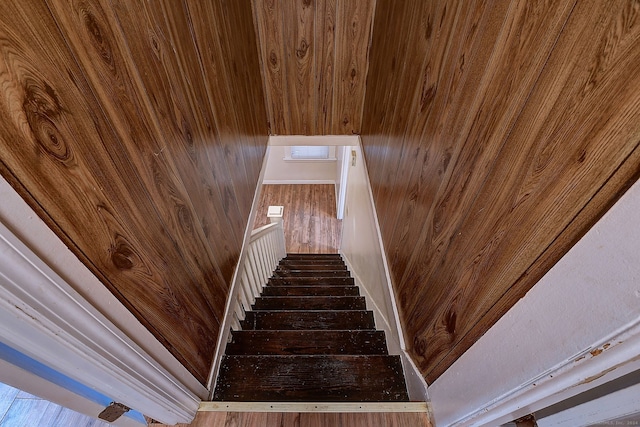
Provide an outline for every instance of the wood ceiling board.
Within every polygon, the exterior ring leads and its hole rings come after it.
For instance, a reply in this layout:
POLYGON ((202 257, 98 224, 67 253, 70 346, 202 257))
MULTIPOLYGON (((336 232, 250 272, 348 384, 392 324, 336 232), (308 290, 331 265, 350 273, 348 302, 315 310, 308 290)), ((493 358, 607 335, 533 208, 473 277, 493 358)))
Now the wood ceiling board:
MULTIPOLYGON (((247 28, 240 25, 233 31, 238 31, 238 37, 228 37, 232 32, 226 27, 226 21, 232 19, 237 13, 236 9, 229 7, 230 2, 223 5, 215 2, 188 1, 189 15, 196 18, 191 20, 193 35, 202 59, 205 81, 207 85, 209 98, 214 110, 222 158, 227 162, 227 169, 218 175, 224 185, 223 200, 228 200, 237 205, 240 215, 229 219, 234 221, 233 228, 243 234, 253 198, 253 191, 247 191, 255 187, 258 182, 250 183, 245 160, 259 168, 261 164, 251 160, 251 154, 246 160, 240 147, 252 147, 252 141, 245 133, 253 135, 253 130, 248 123, 252 120, 245 116, 264 112, 261 100, 241 100, 245 95, 238 86, 244 84, 238 80, 234 69, 252 64, 238 64, 239 53, 233 50, 254 52, 258 49, 251 43, 242 46, 244 38, 239 35, 241 29, 252 31, 252 26, 247 28), (242 107, 253 109, 256 104, 256 110, 240 111, 242 107), (210 20, 201 18, 210 16, 210 20)), ((258 78, 244 83, 262 84, 258 78)), ((244 0, 244 9, 250 9, 250 3, 244 0)))
MULTIPOLYGON (((204 74, 197 45, 190 35, 192 26, 184 3, 172 1, 160 3, 158 7, 146 7, 146 13, 152 16, 155 28, 150 28, 136 37, 145 41, 144 33, 155 34, 154 39, 149 41, 154 49, 148 51, 154 53, 163 64, 154 64, 154 60, 148 59, 172 81, 167 89, 174 104, 162 110, 172 121, 173 140, 179 143, 183 152, 184 170, 194 170, 199 172, 184 175, 183 180, 191 195, 191 200, 207 241, 226 283, 230 282, 234 266, 231 262, 239 251, 238 242, 241 237, 235 234, 240 228, 237 219, 241 214, 236 204, 229 205, 227 209, 220 203, 226 190, 223 177, 229 175, 225 150, 216 131, 215 116, 204 79, 191 77, 204 74), (218 245, 219 241, 230 242, 225 245, 218 245), (236 219, 232 226, 231 217, 236 219)), ((123 21, 135 16, 139 7, 123 1, 116 10, 123 21)), ((140 16, 127 22, 133 38, 136 34, 136 22, 144 22, 140 16)))
MULTIPOLYGON (((381 86, 390 85, 397 95, 394 101, 388 101, 393 105, 384 123, 387 135, 384 160, 382 165, 376 168, 379 172, 377 179, 382 185, 376 199, 380 204, 380 209, 390 213, 381 220, 381 229, 388 242, 393 242, 393 235, 400 233, 406 235, 408 222, 399 221, 399 212, 391 213, 407 205, 415 205, 418 193, 431 194, 423 188, 415 188, 416 182, 409 181, 409 175, 416 169, 415 165, 422 163, 422 170, 428 171, 425 166, 432 162, 441 162, 443 143, 420 144, 424 123, 431 116, 432 108, 436 119, 446 112, 450 89, 446 84, 456 73, 460 59, 470 55, 469 51, 459 51, 451 46, 451 39, 463 41, 467 38, 458 34, 461 28, 477 28, 480 13, 470 7, 466 16, 477 19, 470 25, 459 25, 464 9, 464 4, 430 2, 418 10, 410 9, 406 18, 412 28, 400 36, 400 43, 407 44, 404 40, 412 34, 419 35, 405 52, 406 58, 398 58, 403 65, 399 77, 392 79, 400 83, 382 82, 381 86), (403 197, 409 190, 412 195, 408 200, 403 197), (404 189, 398 193, 397 187, 404 189), (449 64, 443 63, 447 59, 449 64)), ((401 253, 398 246, 387 247, 388 259, 396 259, 401 253)), ((439 185, 439 180, 430 178, 425 185, 439 185)), ((397 22, 393 27, 403 25, 397 22)), ((500 8, 494 10, 499 15, 500 8)), ((470 45, 465 48, 471 50, 470 45)))
MULTIPOLYGON (((156 67, 138 68, 147 61, 136 56, 135 46, 130 49, 111 9, 96 2, 88 1, 69 4, 51 2, 49 6, 65 37, 67 43, 85 71, 85 75, 119 138, 124 152, 133 165, 136 176, 143 184, 149 195, 138 200, 138 204, 149 204, 159 215, 159 227, 175 249, 165 252, 162 256, 174 275, 168 288, 183 301, 173 309, 198 312, 199 323, 205 323, 211 316, 216 320, 212 325, 217 327, 224 309, 225 297, 224 292, 216 293, 201 284, 225 283, 213 263, 210 248, 204 238, 200 224, 194 221, 193 208, 188 192, 180 176, 186 173, 177 166, 183 155, 172 134, 172 124, 159 122, 164 116, 159 104, 153 105, 150 94, 154 94, 154 100, 167 93, 165 84, 153 71, 156 67), (197 303, 189 302, 197 299, 202 300, 197 303), (203 304, 212 306, 205 310, 203 304)), ((145 311, 144 317, 153 316, 166 325, 162 334, 182 355, 181 343, 182 337, 168 328, 175 314, 161 313, 166 308, 161 305, 148 306, 129 292, 138 284, 134 282, 116 285, 131 304, 145 311)), ((190 360, 190 371, 205 372, 209 364, 199 353, 201 343, 193 342, 190 359, 200 359, 196 368, 190 360)), ((197 334, 190 340, 206 342, 207 349, 214 344, 208 334, 217 335, 216 330, 208 326, 207 337, 197 338, 197 334)), ((140 246, 137 251, 145 252, 140 246)))
POLYGON ((284 14, 283 26, 284 37, 286 81, 288 88, 288 98, 284 99, 288 113, 291 117, 291 122, 296 134, 311 135, 315 126, 315 115, 317 111, 315 87, 315 63, 317 53, 315 39, 315 24, 316 2, 311 0, 291 0, 283 2, 283 9, 284 14))
POLYGON ((285 26, 281 0, 268 0, 262 1, 254 0, 252 3, 258 41, 260 60, 265 91, 266 106, 268 115, 271 134, 277 135, 291 133, 287 131, 291 126, 291 120, 285 101, 288 97, 286 80, 284 40, 283 30, 285 26))
MULTIPOLYGON (((379 197, 378 192, 385 189, 384 175, 383 171, 384 163, 373 168, 374 163, 369 163, 369 159, 385 157, 389 151, 389 141, 391 134, 389 127, 398 100, 396 96, 398 92, 397 87, 402 80, 403 65, 407 50, 410 44, 406 42, 408 35, 409 26, 402 23, 408 22, 413 11, 407 7, 399 7, 391 1, 378 1, 376 5, 369 70, 367 81, 366 103, 363 114, 363 133, 368 139, 365 148, 364 155, 369 165, 368 172, 375 200, 385 203, 386 198, 379 197), (384 30, 375 30, 379 28, 384 30)), ((383 210, 381 205, 376 209, 383 210)))
POLYGON ((334 69, 335 63, 336 23, 337 16, 336 3, 340 0, 323 0, 318 3, 316 14, 317 21, 316 28, 316 41, 318 54, 316 60, 315 87, 318 88, 316 104, 317 111, 314 130, 314 133, 318 135, 330 135, 335 134, 333 124, 333 106, 335 79, 334 69))
MULTIPOLYGON (((75 61, 66 48, 55 23, 45 8, 31 5, 17 10, 5 3, 5 17, 11 17, 11 22, 4 22, 3 59, 8 68, 3 77, 14 80, 10 84, 16 88, 3 114, 9 120, 2 120, 7 126, 2 129, 3 161, 11 180, 27 199, 78 255, 139 316, 143 313, 148 317, 143 321, 149 328, 155 319, 155 313, 146 313, 144 307, 135 307, 125 299, 135 299, 143 305, 165 304, 169 310, 184 303, 205 315, 212 311, 203 303, 180 301, 180 295, 172 296, 169 302, 163 295, 171 280, 179 278, 169 271, 177 257, 169 242, 153 241, 153 234, 164 230, 154 209, 145 201, 148 197, 147 189, 142 186, 111 129, 75 61), (140 239, 149 239, 154 243, 145 248, 140 239), (121 180, 123 172, 132 179, 126 183, 121 180), (164 264, 160 262, 165 256, 168 260, 164 264), (21 125, 24 117, 28 126, 21 125), (33 28, 28 32, 19 28, 33 28), (9 123, 19 124, 10 128, 9 123), (126 286, 136 282, 137 286, 126 286)), ((186 322, 179 311, 175 316, 186 322)), ((185 340, 187 348, 192 340, 185 340)))
POLYGON ((332 134, 359 134, 361 125, 368 65, 368 54, 376 0, 361 0, 356 2, 350 1, 340 1, 337 5, 336 47, 333 107, 332 124, 332 134))
MULTIPOLYGON (((404 272, 402 283, 427 280, 430 271, 437 269, 450 241, 455 237, 459 225, 467 213, 503 145, 531 91, 570 12, 572 4, 565 2, 535 9, 526 3, 513 3, 501 10, 490 6, 483 13, 487 18, 484 26, 478 26, 477 37, 470 50, 462 52, 468 63, 458 80, 459 85, 448 92, 449 101, 458 108, 436 108, 438 113, 427 121, 423 138, 411 139, 412 150, 422 151, 415 142, 428 139, 426 161, 405 181, 415 186, 406 188, 418 197, 401 205, 401 210, 390 213, 398 217, 398 224, 404 224, 411 215, 425 218, 430 227, 424 227, 420 233, 395 233, 391 243, 396 247, 402 242, 410 246, 420 245, 427 257, 419 257, 414 253, 403 259, 407 264, 399 263, 399 270, 404 272), (443 127, 437 129, 438 123, 445 123, 443 127)), ((466 27, 474 28, 475 24, 466 27)))
POLYGON ((357 2, 341 0, 275 0, 263 1, 253 0, 253 7, 260 48, 260 54, 271 135, 299 135, 360 134, 372 23, 376 0, 357 2))
MULTIPOLYGON (((230 279, 238 256, 255 187, 246 176, 257 178, 267 141, 266 114, 258 108, 232 114, 242 116, 241 124, 230 127, 229 133, 246 136, 228 140, 225 147, 218 142, 218 122, 207 111, 207 91, 195 95, 193 87, 204 87, 206 79, 197 60, 186 9, 170 4, 178 15, 171 15, 169 6, 134 8, 125 3, 96 1, 65 3, 52 0, 45 4, 2 4, 2 77, 13 90, 5 90, 0 131, 2 173, 72 250, 137 317, 203 384, 207 380, 230 279), (227 165, 247 165, 239 169, 246 178, 224 188, 222 177, 228 179, 228 173, 214 175, 227 165), (170 42, 186 49, 177 59, 170 42), (201 101, 205 106, 203 113, 190 111, 201 101), (246 215, 229 223, 226 217, 246 215), (196 63, 195 67, 186 66, 184 62, 196 63)), ((232 46, 242 52, 240 56, 255 55, 256 48, 249 2, 244 1, 244 12, 238 4, 215 18, 245 22, 249 44, 219 46, 218 56, 227 57, 232 46)), ((261 92, 258 66, 250 70, 258 87, 231 94, 237 99, 261 92)), ((230 106, 235 108, 251 104, 247 101, 230 106)))
MULTIPOLYGON (((529 101, 500 154, 469 216, 458 229, 467 242, 463 244, 475 257, 475 265, 460 260, 456 253, 462 245, 462 238, 453 243, 444 265, 458 262, 461 267, 455 271, 449 266, 439 270, 431 283, 463 283, 471 278, 473 285, 457 295, 436 299, 440 307, 425 331, 442 322, 443 318, 457 317, 454 338, 461 339, 508 290, 500 284, 516 282, 546 250, 616 172, 638 147, 640 131, 640 78, 637 72, 640 62, 640 3, 622 2, 611 8, 599 3, 578 2, 529 101)), ((430 349, 434 351, 443 335, 438 333, 430 338, 430 349)), ((522 296, 536 281, 520 282, 522 296)), ((610 189, 609 200, 615 200, 619 195, 619 189, 610 189)), ((442 372, 441 368, 428 375, 432 378, 442 372)), ((475 341, 479 336, 468 336, 465 341, 475 341)), ((623 182, 621 187, 626 188, 629 182, 623 182)))
MULTIPOLYGON (((260 73, 255 71, 260 69, 257 42, 251 5, 251 0, 222 2, 224 8, 218 9, 219 28, 224 28, 223 32, 218 31, 218 35, 223 42, 223 51, 228 53, 223 58, 232 98, 234 102, 234 112, 237 118, 238 128, 235 133, 235 138, 229 141, 235 150, 240 149, 240 159, 244 159, 248 186, 235 194, 251 195, 250 199, 245 201, 241 207, 243 218, 249 214, 253 197, 253 193, 258 180, 266 150, 265 143, 266 138, 264 131, 268 123, 265 109, 263 84, 260 73), (238 148, 238 139, 243 143, 238 148), (234 37, 227 37, 230 33, 234 37)), ((187 0, 192 3, 197 4, 203 3, 196 0, 187 0)), ((196 11, 191 16, 198 16, 196 11)))
MULTIPOLYGON (((413 100, 392 109, 395 118, 385 124, 383 114, 368 99, 388 99, 383 74, 373 64, 398 52, 381 50, 393 46, 388 39, 381 39, 377 32, 391 35, 394 22, 377 14, 362 138, 393 281, 398 294, 402 319, 422 371, 431 383, 511 306, 500 299, 509 292, 511 305, 516 301, 511 290, 517 285, 519 299, 535 282, 535 273, 522 282, 523 275, 531 266, 539 274, 543 267, 533 266, 562 231, 635 149, 633 118, 637 111, 636 90, 619 95, 617 84, 636 84, 625 75, 635 69, 633 47, 615 50, 617 37, 593 30, 599 20, 610 19, 617 12, 605 9, 591 11, 593 22, 580 21, 593 4, 574 9, 574 1, 550 4, 528 3, 477 3, 474 10, 465 5, 460 16, 441 25, 423 25, 444 22, 422 18, 406 22, 440 36, 428 40, 415 39, 426 59, 418 76, 414 66, 404 68, 403 78, 421 84, 392 86, 391 100, 413 100), (583 68, 602 63, 597 53, 580 53, 602 42, 617 68, 604 78, 608 85, 602 92, 592 93, 592 100, 572 109, 561 102, 554 114, 538 111, 550 102, 545 98, 568 85, 576 75, 570 66, 580 57, 583 68), (525 178, 529 165, 522 153, 535 155, 537 146, 552 145, 540 151, 555 161, 530 178, 525 178), (592 157, 585 155, 586 166, 572 167, 569 160, 581 156, 561 143, 576 136, 584 138, 583 147, 592 157), (579 29, 581 42, 557 54, 561 42, 579 29), (524 128, 532 122, 560 134, 551 144, 549 136, 524 128), (508 210, 509 200, 529 193, 513 213, 508 210), (606 127, 599 134, 592 129, 596 122, 606 127), (596 103, 605 101, 606 110, 596 109, 596 103), (554 119, 566 125, 557 129, 552 126, 554 119), (570 77, 558 78, 563 66, 570 77), (501 307, 489 317, 483 316, 494 307, 501 307)), ((631 1, 618 7, 627 10, 614 28, 633 27, 631 1)), ((634 176, 635 168, 627 167, 625 173, 618 172, 615 179, 623 189, 634 176)), ((599 206, 608 206, 620 191, 618 186, 599 196, 599 206)), ((555 262, 577 237, 564 236, 562 249, 554 246, 555 262)), ((602 211, 590 207, 580 223, 589 225, 602 211)), ((560 99, 576 99, 576 95, 565 91, 560 99)), ((572 227, 574 233, 581 235, 585 227, 572 227)), ((378 11, 385 9, 385 2, 378 1, 378 11)), ((444 16, 434 12, 426 16, 444 16)), ((411 34, 421 34, 415 27, 411 34)))

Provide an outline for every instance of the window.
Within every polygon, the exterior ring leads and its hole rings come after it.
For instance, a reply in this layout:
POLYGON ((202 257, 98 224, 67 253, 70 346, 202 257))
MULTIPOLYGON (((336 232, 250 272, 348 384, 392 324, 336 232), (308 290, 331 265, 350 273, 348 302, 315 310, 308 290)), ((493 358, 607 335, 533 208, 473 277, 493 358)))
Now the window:
POLYGON ((335 147, 331 146, 289 146, 285 151, 285 160, 298 161, 312 160, 316 161, 320 160, 331 161, 335 160, 335 147))

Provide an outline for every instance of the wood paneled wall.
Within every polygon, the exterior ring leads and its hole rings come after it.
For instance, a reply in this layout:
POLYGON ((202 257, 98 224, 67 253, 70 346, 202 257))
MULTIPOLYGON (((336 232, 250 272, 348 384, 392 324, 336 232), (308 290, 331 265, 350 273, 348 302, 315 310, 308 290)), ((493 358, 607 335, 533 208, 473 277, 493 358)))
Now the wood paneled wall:
POLYGON ((360 134, 368 61, 368 50, 376 0, 253 0, 255 18, 260 47, 260 53, 271 135, 305 135, 360 134))
POLYGON ((429 383, 434 381, 533 285, 640 175, 640 1, 603 2, 599 0, 531 1, 451 1, 405 2, 378 0, 376 9, 363 122, 362 140, 394 286, 412 354, 429 383))
POLYGON ((0 1, 0 171, 59 236, 98 277, 203 384, 210 369, 234 267, 237 262, 267 142, 268 129, 250 1, 177 1, 131 2, 123 0, 0 1))

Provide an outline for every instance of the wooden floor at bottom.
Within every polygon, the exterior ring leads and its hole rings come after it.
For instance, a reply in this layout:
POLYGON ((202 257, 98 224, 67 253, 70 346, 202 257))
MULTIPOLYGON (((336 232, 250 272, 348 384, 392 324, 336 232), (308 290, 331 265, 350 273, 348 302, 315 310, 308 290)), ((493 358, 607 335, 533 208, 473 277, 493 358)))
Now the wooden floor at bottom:
POLYGON ((342 221, 336 218, 335 185, 311 184, 272 184, 262 186, 257 215, 254 224, 254 229, 269 223, 267 215, 269 205, 284 206, 283 225, 286 242, 287 253, 338 253, 339 251, 342 221))
MULTIPOLYGON (((181 427, 393 427, 431 427, 427 413, 404 413, 400 412, 394 413, 267 413, 245 412, 198 412, 192 424, 177 424, 181 427)), ((164 427, 160 424, 150 424, 151 427, 164 427)))

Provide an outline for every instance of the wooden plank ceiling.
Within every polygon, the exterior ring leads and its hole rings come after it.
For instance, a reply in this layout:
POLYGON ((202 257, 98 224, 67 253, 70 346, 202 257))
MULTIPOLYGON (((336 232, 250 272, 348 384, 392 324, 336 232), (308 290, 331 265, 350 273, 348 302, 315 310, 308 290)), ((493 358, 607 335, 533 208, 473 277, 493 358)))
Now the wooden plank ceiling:
POLYGON ((538 280, 636 179, 640 171, 640 2, 632 0, 487 1, 309 0, 160 1, 90 0, 26 2, 0 1, 0 171, 75 253, 202 382, 206 379, 265 150, 267 134, 361 134, 391 273, 412 355, 428 380, 433 382, 538 280))
POLYGON ((268 113, 271 135, 307 135, 360 134, 368 61, 368 50, 376 0, 253 0, 268 113))
POLYGON ((238 258, 267 142, 267 122, 250 1, 219 2, 179 1, 130 2, 125 0, 21 1, 0 1, 0 171, 58 235, 100 279, 201 382, 205 383, 212 361, 232 274, 238 258))

